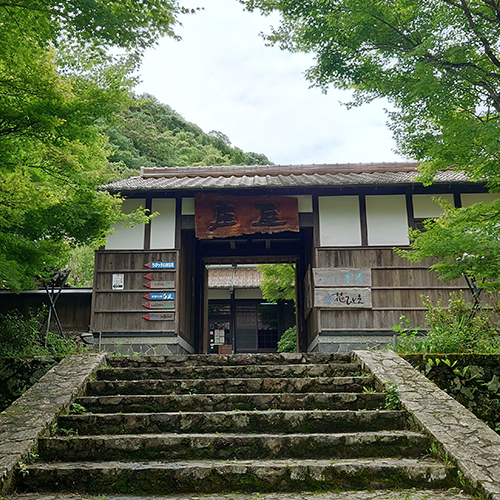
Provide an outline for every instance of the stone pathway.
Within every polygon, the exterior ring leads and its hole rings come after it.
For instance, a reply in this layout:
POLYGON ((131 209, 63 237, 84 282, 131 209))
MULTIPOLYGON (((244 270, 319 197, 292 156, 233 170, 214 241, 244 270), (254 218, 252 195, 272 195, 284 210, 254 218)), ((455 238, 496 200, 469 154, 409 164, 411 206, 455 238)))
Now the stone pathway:
MULTIPOLYGON (((81 439, 83 449, 92 434, 106 433, 106 426, 112 429, 119 420, 134 437, 130 442, 151 444, 143 433, 162 433, 166 450, 185 449, 178 441, 185 427, 193 425, 199 430, 192 432, 192 450, 196 448, 196 432, 203 428, 198 446, 220 430, 220 425, 232 427, 244 435, 225 436, 236 441, 244 452, 248 432, 280 430, 285 421, 296 427, 292 432, 298 436, 312 424, 316 433, 326 433, 333 440, 331 425, 335 426, 335 440, 357 441, 351 435, 362 422, 381 418, 388 412, 366 409, 362 411, 327 408, 346 398, 326 395, 320 397, 326 406, 324 410, 308 409, 307 391, 325 392, 332 380, 326 381, 319 371, 306 372, 306 355, 296 355, 290 383, 275 376, 281 371, 275 366, 266 367, 266 376, 259 378, 260 369, 255 361, 246 363, 236 359, 234 368, 214 367, 215 358, 210 358, 205 376, 197 380, 195 392, 176 375, 193 373, 193 363, 184 356, 170 358, 174 365, 149 386, 150 394, 175 394, 170 398, 156 398, 157 412, 122 415, 118 409, 113 413, 88 415, 88 426, 97 429, 81 439), (250 393, 269 393, 269 380, 274 378, 281 391, 295 393, 288 400, 284 395, 276 399, 281 405, 284 401, 291 409, 284 411, 276 409, 271 411, 237 408, 246 401, 239 396, 228 396, 227 401, 237 407, 224 411, 217 380, 232 380, 227 385, 229 394, 240 394, 245 378, 252 381, 248 383, 250 393), (192 400, 199 406, 212 405, 212 411, 205 413, 195 410, 187 412, 188 398, 195 393, 192 400), (339 415, 349 428, 341 430, 339 421, 332 420, 333 415, 339 415), (172 405, 181 405, 183 411, 174 413, 172 405), (201 395, 205 390, 213 394, 207 399, 201 395), (303 409, 293 408, 302 401, 306 405, 303 409), (302 390, 305 397, 298 396, 302 390)), ((404 409, 408 411, 415 426, 437 441, 443 453, 458 465, 461 477, 487 500, 500 500, 500 437, 449 396, 434 385, 392 351, 355 351, 351 358, 373 376, 377 388, 396 384, 404 409)), ((38 439, 47 432, 61 411, 67 410, 76 399, 86 386, 89 379, 105 362, 104 355, 87 355, 69 358, 52 370, 36 385, 0 416, 0 495, 4 496, 12 491, 15 465, 21 460, 27 463, 37 450, 38 439)), ((275 493, 209 494, 192 493, 180 495, 173 491, 173 496, 126 496, 108 491, 105 496, 82 494, 24 493, 12 495, 9 500, 187 500, 258 500, 312 500, 320 498, 327 500, 471 500, 471 496, 457 489, 423 491, 406 489, 351 491, 338 491, 327 493, 279 493, 279 486, 275 493)), ((98 395, 104 387, 117 386, 121 400, 132 404, 133 412, 141 408, 135 388, 127 401, 125 380, 113 382, 110 373, 108 378, 95 383, 94 392, 88 402, 94 404, 117 402, 112 394, 98 395)), ((356 393, 355 384, 365 385, 367 381, 340 373, 328 373, 329 378, 342 379, 345 391, 356 393)), ((148 372, 144 358, 127 358, 138 371, 148 372)), ((123 433, 115 436, 116 446, 110 445, 110 453, 116 453, 126 440, 123 433)), ((373 405, 379 396, 365 395, 358 398, 366 404, 373 397, 373 405)), ((119 380, 121 367, 101 372, 114 372, 119 380)), ((82 415, 63 417, 84 421, 86 417, 82 415)), ((163 356, 151 359, 161 365, 164 361, 163 356)), ((261 400, 263 405, 273 402, 266 396, 261 400)), ((331 462, 346 462, 346 458, 338 457, 331 462)), ((369 432, 387 432, 380 428, 369 432)), ((69 436, 65 441, 77 443, 69 436)), ((257 402, 254 395, 248 401, 257 402)), ((269 441, 276 443, 276 435, 269 441)), ((141 381, 137 386, 146 387, 141 381)))
MULTIPOLYGON (((190 495, 162 497, 160 496, 149 497, 145 496, 125 496, 107 495, 101 499, 110 500, 472 500, 471 496, 464 493, 460 490, 454 488, 446 491, 418 491, 410 490, 366 492, 368 491, 350 491, 334 493, 332 492, 327 493, 307 494, 302 493, 292 494, 269 493, 267 494, 235 494, 211 496, 196 496, 190 495)), ((98 500, 99 497, 91 497, 72 494, 68 495, 51 495, 29 494, 21 494, 14 497, 10 497, 6 500, 98 500)))

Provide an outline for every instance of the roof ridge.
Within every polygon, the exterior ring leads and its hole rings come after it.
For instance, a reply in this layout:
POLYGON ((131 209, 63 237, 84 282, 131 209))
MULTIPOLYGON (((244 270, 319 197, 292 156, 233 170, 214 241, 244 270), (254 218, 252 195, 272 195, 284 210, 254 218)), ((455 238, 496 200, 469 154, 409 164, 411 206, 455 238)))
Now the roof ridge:
POLYGON ((420 164, 417 162, 380 162, 378 163, 368 163, 322 164, 286 165, 222 166, 167 167, 141 167, 140 175, 142 179, 153 178, 188 177, 212 177, 217 176, 228 177, 261 176, 268 175, 272 176, 283 175, 317 174, 334 173, 391 172, 406 172, 415 171, 420 164))

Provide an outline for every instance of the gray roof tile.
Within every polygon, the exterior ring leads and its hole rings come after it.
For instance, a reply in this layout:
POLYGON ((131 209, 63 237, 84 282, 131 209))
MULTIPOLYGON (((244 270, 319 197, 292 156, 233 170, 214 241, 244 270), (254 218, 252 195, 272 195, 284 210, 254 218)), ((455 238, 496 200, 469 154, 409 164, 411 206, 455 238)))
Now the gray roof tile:
MULTIPOLYGON (((132 191, 144 191, 220 189, 317 187, 386 184, 407 184, 418 183, 417 163, 370 163, 364 164, 300 165, 293 166, 289 165, 202 167, 141 168, 141 175, 124 180, 104 185, 101 189, 113 192, 132 191)), ((434 183, 460 183, 471 182, 464 174, 450 169, 437 173, 434 183)))

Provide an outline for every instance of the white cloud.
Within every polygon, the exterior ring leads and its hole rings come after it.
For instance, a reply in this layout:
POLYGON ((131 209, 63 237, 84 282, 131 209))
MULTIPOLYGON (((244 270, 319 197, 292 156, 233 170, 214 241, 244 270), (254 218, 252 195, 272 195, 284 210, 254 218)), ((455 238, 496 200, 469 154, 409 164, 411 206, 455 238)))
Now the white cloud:
POLYGON ((236 0, 206 0, 203 11, 183 18, 183 27, 177 30, 184 40, 178 42, 168 39, 162 40, 157 49, 147 51, 141 71, 142 82, 136 90, 152 94, 206 131, 219 130, 228 136, 234 145, 244 150, 265 154, 275 163, 288 164, 396 161, 402 159, 390 150, 395 147, 390 132, 385 125, 384 103, 377 102, 350 110, 339 104, 339 100, 347 102, 350 94, 332 89, 326 96, 317 89, 310 89, 302 73, 313 63, 309 55, 284 52, 275 47, 266 47, 258 32, 267 31, 270 24, 277 24, 277 19, 246 12, 236 0))

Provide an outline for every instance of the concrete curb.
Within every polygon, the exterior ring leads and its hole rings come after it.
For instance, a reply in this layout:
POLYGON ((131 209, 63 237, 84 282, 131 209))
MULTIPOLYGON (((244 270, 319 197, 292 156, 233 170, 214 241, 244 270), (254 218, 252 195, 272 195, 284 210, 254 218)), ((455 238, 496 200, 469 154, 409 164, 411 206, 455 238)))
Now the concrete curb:
POLYGON ((402 405, 412 416, 415 422, 426 432, 437 440, 450 458, 454 460, 464 477, 478 493, 490 500, 500 500, 500 436, 459 403, 435 385, 393 351, 353 351, 352 355, 355 360, 359 361, 363 369, 371 373, 380 384, 385 387, 389 384, 396 384, 402 405))
POLYGON ((14 471, 17 464, 21 461, 29 459, 29 453, 37 453, 37 439, 44 434, 50 425, 60 413, 67 410, 74 399, 83 391, 90 376, 100 367, 106 364, 106 354, 80 354, 68 356, 46 373, 40 380, 3 412, 0 415, 0 496, 11 492, 14 487, 14 471))

